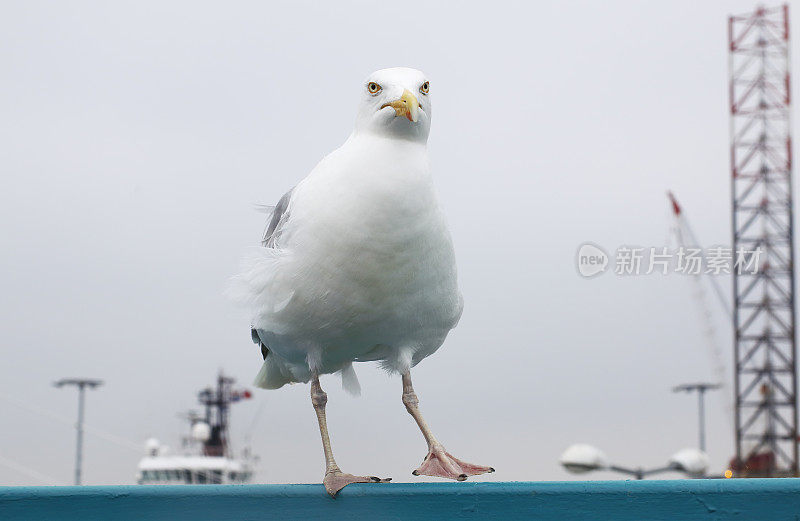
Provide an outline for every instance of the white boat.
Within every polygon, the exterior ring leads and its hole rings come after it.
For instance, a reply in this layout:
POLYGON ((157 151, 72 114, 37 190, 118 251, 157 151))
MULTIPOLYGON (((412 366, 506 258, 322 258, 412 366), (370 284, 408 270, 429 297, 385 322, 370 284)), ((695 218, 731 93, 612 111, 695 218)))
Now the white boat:
POLYGON ((245 449, 239 458, 233 457, 228 440, 228 418, 230 405, 242 399, 248 399, 252 396, 249 390, 233 390, 234 380, 220 373, 217 380, 217 388, 205 388, 198 395, 199 401, 205 408, 204 417, 191 411, 186 417, 191 426, 191 434, 182 440, 182 455, 170 455, 168 448, 155 439, 146 440, 146 455, 138 464, 137 483, 147 485, 188 484, 243 484, 252 481, 253 467, 258 458, 251 455, 249 449, 245 449))

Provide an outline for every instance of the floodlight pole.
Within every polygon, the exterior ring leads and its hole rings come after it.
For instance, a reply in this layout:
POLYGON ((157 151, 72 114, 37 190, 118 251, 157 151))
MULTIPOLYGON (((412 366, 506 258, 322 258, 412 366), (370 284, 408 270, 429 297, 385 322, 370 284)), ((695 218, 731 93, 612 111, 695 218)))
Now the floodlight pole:
POLYGON ((78 407, 78 420, 76 426, 77 434, 76 451, 75 474, 75 485, 81 485, 82 462, 83 428, 85 401, 85 387, 92 389, 98 387, 103 384, 103 380, 93 379, 68 378, 57 381, 53 385, 58 388, 68 385, 73 385, 77 387, 79 392, 78 407))
POLYGON ((681 469, 673 464, 669 464, 669 465, 652 469, 645 469, 640 467, 635 469, 613 465, 609 465, 608 470, 633 476, 637 480, 643 480, 646 476, 671 471, 677 471, 681 469))
POLYGON ((698 414, 699 436, 699 449, 704 452, 706 452, 705 418, 704 396, 706 391, 720 388, 722 384, 700 383, 693 384, 685 384, 674 387, 672 392, 685 392, 689 393, 693 392, 697 392, 698 396, 698 414))

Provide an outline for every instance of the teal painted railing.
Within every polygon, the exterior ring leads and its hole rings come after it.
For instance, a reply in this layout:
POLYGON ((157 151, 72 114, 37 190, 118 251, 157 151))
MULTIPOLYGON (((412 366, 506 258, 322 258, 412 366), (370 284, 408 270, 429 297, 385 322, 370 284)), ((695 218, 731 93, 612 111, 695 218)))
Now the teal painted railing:
POLYGON ((323 520, 505 520, 578 520, 641 521, 742 520, 763 521, 800 519, 800 479, 722 479, 714 480, 472 483, 359 484, 347 486, 335 500, 328 497, 321 485, 139 486, 77 487, 0 487, 0 519, 4 521, 23 520, 139 521, 160 520, 170 521, 323 520))

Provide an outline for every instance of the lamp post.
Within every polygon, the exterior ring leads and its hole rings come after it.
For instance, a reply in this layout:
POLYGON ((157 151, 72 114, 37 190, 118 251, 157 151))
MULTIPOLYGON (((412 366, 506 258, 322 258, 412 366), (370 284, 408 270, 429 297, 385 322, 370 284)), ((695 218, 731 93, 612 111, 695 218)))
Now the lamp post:
POLYGON ((722 384, 702 383, 695 383, 693 384, 683 384, 673 388, 673 392, 687 392, 685 393, 697 392, 698 396, 699 434, 699 447, 701 451, 705 451, 705 418, 704 395, 706 391, 711 390, 719 389, 722 384))
POLYGON ((64 378, 52 384, 59 388, 70 385, 76 386, 79 392, 78 415, 78 420, 76 426, 77 433, 76 452, 75 475, 75 485, 81 485, 83 432, 84 407, 85 397, 85 388, 93 389, 103 384, 103 380, 95 379, 64 378))
POLYGON ((580 474, 597 470, 608 470, 633 476, 637 480, 643 479, 647 476, 668 471, 675 471, 682 472, 692 477, 704 477, 709 464, 708 456, 704 452, 697 449, 684 449, 676 453, 670 458, 665 466, 651 469, 622 467, 618 465, 610 464, 605 454, 595 447, 585 444, 576 444, 567 448, 560 458, 560 462, 569 472, 580 474))

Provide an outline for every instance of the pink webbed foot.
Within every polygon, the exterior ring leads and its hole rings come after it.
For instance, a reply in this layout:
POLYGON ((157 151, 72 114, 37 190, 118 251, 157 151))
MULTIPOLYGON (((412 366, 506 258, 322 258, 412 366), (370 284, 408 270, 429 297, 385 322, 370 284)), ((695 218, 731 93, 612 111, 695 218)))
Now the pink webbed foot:
POLYGON ((373 476, 357 476, 350 474, 343 473, 338 470, 326 472, 323 482, 326 490, 331 497, 335 498, 339 491, 346 486, 352 483, 388 483, 392 478, 380 478, 373 476))
POLYGON ((421 466, 412 472, 413 475, 422 475, 454 479, 460 481, 464 481, 470 476, 494 472, 495 468, 468 463, 460 460, 445 451, 444 447, 440 445, 432 447, 421 466))

